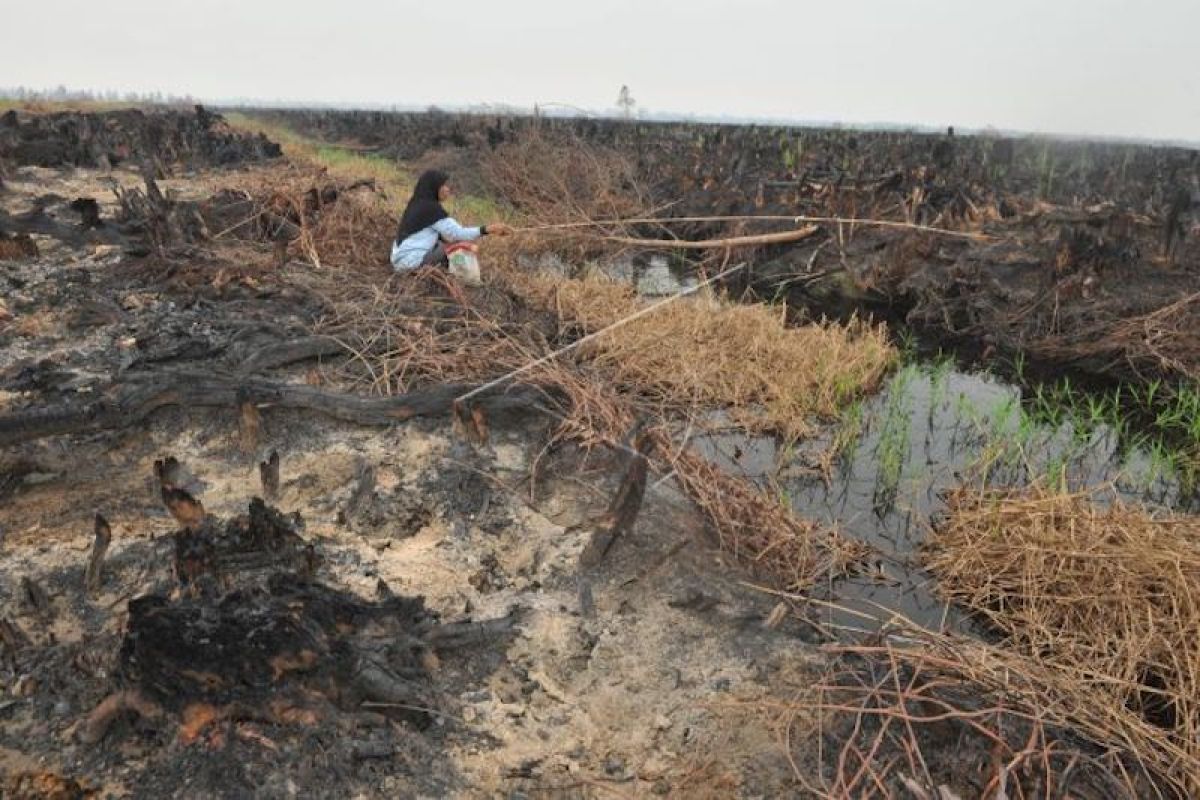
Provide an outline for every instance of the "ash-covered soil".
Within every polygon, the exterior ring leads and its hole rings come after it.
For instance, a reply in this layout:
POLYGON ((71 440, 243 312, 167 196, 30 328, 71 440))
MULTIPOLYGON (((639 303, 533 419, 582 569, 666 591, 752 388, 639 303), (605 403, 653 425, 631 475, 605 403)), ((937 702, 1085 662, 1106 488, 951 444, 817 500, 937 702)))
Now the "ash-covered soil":
MULTIPOLYGON (((372 428, 262 403, 250 431, 238 408, 163 407, 129 430, 97 430, 5 444, 0 470, 0 795, 18 797, 357 797, 716 796, 776 796, 794 791, 791 768, 753 704, 781 687, 800 684, 819 661, 800 622, 779 619, 774 598, 756 589, 706 541, 703 520, 667 482, 654 475, 636 525, 596 568, 582 570, 578 560, 621 477, 621 462, 606 451, 543 450, 553 421, 527 412, 495 417, 487 445, 467 444, 442 417, 372 428), (197 530, 245 531, 247 507, 266 493, 285 521, 275 544, 238 544, 229 553, 186 550, 197 530), (99 513, 112 536, 95 589, 85 586, 99 513), (264 486, 258 466, 275 452, 279 461, 278 491, 264 486), (168 488, 202 504, 202 518, 191 516, 168 488), (170 457, 180 462, 168 481, 154 463, 170 457), (398 597, 410 615, 379 613, 398 597), (168 678, 185 691, 173 697, 161 691, 168 678), (154 613, 181 629, 155 627, 154 613), (399 655, 396 642, 418 642, 399 655)), ((215 246, 191 258, 169 255, 136 259, 104 243, 65 244, 37 236, 42 255, 0 264, 5 303, 0 322, 0 412, 103 400, 116 381, 134 374, 197 370, 237 374, 256 353, 305 329, 315 305, 262 255, 235 260, 215 246)), ((73 171, 19 172, 2 203, 13 213, 36 191, 104 197, 104 175, 73 171)), ((323 386, 319 361, 268 366, 269 379, 291 386, 323 386)), ((227 177, 196 178, 196 198, 227 177)), ((135 186, 143 175, 117 171, 111 177, 135 186)))
MULTIPOLYGON (((5 167, 0 219, 0 797, 776 797, 875 781, 887 792, 971 797, 1011 779, 1030 795, 1045 788, 1037 769, 1010 772, 1007 763, 1032 763, 1028 732, 986 709, 1011 700, 1017 719, 1034 719, 1019 698, 967 675, 920 677, 895 659, 894 641, 872 636, 860 647, 818 649, 816 630, 798 614, 815 601, 771 591, 722 554, 668 472, 638 473, 621 450, 566 444, 539 405, 553 389, 520 386, 473 404, 477 418, 452 405, 469 384, 408 386, 405 396, 367 396, 366 386, 394 388, 401 381, 368 381, 347 366, 349 347, 330 336, 312 232, 340 224, 341 262, 369 270, 392 226, 383 197, 368 194, 374 216, 329 213, 349 192, 378 192, 370 180, 341 184, 284 164, 212 168, 168 148, 161 162, 5 167), (891 697, 883 680, 902 680, 951 710, 918 720, 898 686, 904 729, 855 705, 822 706, 816 697, 891 697), (624 518, 631 485, 646 489, 632 528, 622 532, 613 520, 624 518), (596 542, 615 527, 620 535, 598 561, 596 542)), ((1032 201, 1008 207, 995 193, 935 194, 912 199, 913 219, 991 236, 973 241, 830 227, 791 253, 754 253, 757 279, 793 279, 798 268, 850 293, 905 294, 956 334, 985 328, 1056 365, 1092 361, 1111 374, 1188 375, 1194 364, 1194 234, 1138 272, 1162 226, 1150 209, 1066 209, 1032 201)), ((788 174, 783 203, 792 209, 867 214, 875 205, 843 205, 857 196, 885 206, 929 174, 906 162, 899 184, 788 174)), ((513 298, 436 280, 397 304, 423 324, 476 304, 510 307, 513 298)), ((1044 730, 1044 774, 1081 776, 1099 753, 1072 731, 1044 730)), ((549 311, 521 317, 530 336, 564 335, 549 311)), ((405 284, 379 276, 370 291, 400 291, 405 284)), ((735 212, 752 194, 727 195, 735 212)))
MULTIPOLYGON (((447 425, 423 424, 376 433, 342 428, 319 420, 267 415, 265 444, 282 454, 279 507, 304 519, 303 537, 322 557, 316 578, 367 601, 376 599, 381 582, 399 596, 424 596, 426 605, 446 622, 520 616, 514 634, 436 656, 427 678, 433 712, 427 728, 366 711, 292 723, 270 718, 269 707, 191 731, 182 718, 132 719, 114 725, 98 743, 79 742, 81 724, 118 686, 112 680, 131 599, 170 588, 173 521, 160 502, 151 466, 167 452, 180 455, 209 514, 232 516, 261 491, 253 463, 238 447, 229 415, 170 414, 144 433, 76 447, 68 463, 29 453, 47 472, 28 473, 9 493, 0 520, 6 534, 0 558, 5 616, 30 639, 6 663, 3 748, 10 771, 25 761, 107 791, 127 790, 132 796, 345 796, 349 794, 507 796, 516 790, 609 784, 633 793, 679 789, 712 758, 741 781, 773 774, 759 794, 787 772, 761 769, 776 753, 762 728, 738 724, 736 701, 760 696, 776 670, 800 670, 806 654, 795 633, 763 628, 772 605, 744 585, 697 540, 699 521, 665 490, 651 496, 633 537, 621 543, 604 570, 591 578, 592 615, 581 608, 578 557, 588 538, 582 523, 602 510, 607 498, 568 479, 540 488, 535 506, 526 501, 531 431, 517 429, 498 436, 490 452, 477 452, 455 441, 447 425), (114 529, 102 590, 91 598, 83 590, 95 512, 103 513, 114 529), (348 513, 364 464, 375 472, 375 488, 348 513), (44 609, 22 599, 25 579, 41 587, 49 598, 44 609), (366 743, 388 752, 363 758, 366 743)), ((579 476, 597 490, 612 484, 602 463, 579 476)))

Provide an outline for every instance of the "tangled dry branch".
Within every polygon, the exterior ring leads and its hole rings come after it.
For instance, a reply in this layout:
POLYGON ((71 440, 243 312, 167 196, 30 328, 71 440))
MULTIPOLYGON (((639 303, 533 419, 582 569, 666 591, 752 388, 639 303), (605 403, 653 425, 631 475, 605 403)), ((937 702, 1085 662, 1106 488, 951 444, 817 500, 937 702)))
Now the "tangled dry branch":
POLYGON ((1136 750, 1115 731, 1081 726, 1078 714, 1088 699, 1073 682, 1016 654, 972 640, 897 626, 869 643, 832 645, 825 648, 834 659, 821 678, 791 699, 765 703, 793 760, 797 776, 817 796, 836 798, 1021 798, 1072 797, 1097 799, 1167 796, 1179 786, 1148 771, 1150 754, 1136 750), (816 764, 803 766, 795 749, 817 738, 816 764))
POLYGON ((1200 293, 1194 293, 1146 314, 1117 320, 1107 320, 1064 333, 1049 336, 1030 342, 1030 350, 1041 357, 1059 361, 1107 360, 1119 368, 1124 365, 1136 372, 1150 375, 1179 375, 1194 381, 1200 380, 1200 293))
POLYGON ((1161 780, 1193 797, 1200 788, 1200 646, 1194 633, 1200 626, 1200 523, 1193 517, 1156 516, 1118 502, 1100 504, 1092 497, 1034 487, 1023 491, 983 492, 961 489, 949 498, 948 516, 929 541, 928 563, 948 597, 979 615, 1004 636, 1004 644, 1024 659, 1029 668, 1054 677, 1057 694, 1048 708, 1087 739, 1131 752, 1161 780))

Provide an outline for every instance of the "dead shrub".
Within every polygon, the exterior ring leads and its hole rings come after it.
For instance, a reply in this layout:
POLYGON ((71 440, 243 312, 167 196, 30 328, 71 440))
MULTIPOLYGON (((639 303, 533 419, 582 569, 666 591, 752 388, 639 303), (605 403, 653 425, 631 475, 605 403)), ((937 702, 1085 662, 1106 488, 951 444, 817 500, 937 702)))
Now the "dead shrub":
POLYGON ((1144 376, 1182 376, 1192 380, 1200 379, 1200 293, 1193 293, 1145 314, 1119 319, 1107 318, 1074 327, 1069 331, 1049 334, 1032 339, 1028 345, 1030 352, 1045 360, 1073 362, 1091 360, 1128 365, 1133 374, 1144 376))
MULTIPOLYGON (((547 237, 522 236, 521 251, 528 254, 553 252, 576 264, 614 248, 600 240, 595 229, 569 227, 598 221, 648 217, 652 211, 652 203, 638 179, 635 165, 617 150, 590 143, 564 133, 553 135, 532 129, 515 140, 502 145, 482 160, 482 176, 494 195, 503 198, 530 226, 545 227, 562 226, 547 237)), ((609 225, 600 228, 610 233, 618 231, 621 226, 609 225)))

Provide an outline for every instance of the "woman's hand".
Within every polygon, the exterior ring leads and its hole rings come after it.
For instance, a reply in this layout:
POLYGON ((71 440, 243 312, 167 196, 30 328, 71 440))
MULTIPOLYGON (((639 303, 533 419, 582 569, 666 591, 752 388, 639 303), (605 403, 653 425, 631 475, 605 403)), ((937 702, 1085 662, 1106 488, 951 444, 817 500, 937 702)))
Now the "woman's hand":
POLYGON ((513 232, 512 227, 504 223, 499 222, 487 224, 486 229, 489 235, 505 236, 509 235, 513 232))

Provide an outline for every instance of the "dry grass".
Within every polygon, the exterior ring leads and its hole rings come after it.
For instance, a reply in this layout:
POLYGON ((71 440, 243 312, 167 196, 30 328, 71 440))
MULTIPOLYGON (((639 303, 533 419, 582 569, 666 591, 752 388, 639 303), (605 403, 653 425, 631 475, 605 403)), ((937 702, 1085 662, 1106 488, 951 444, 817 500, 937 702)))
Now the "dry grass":
POLYGON ((313 251, 320 254, 321 264, 328 266, 353 267, 357 269, 389 269, 390 244, 394 236, 398 213, 386 197, 372 192, 353 192, 338 198, 337 202, 323 209, 306 232, 312 243, 313 251))
MULTIPOLYGON (((846 325, 822 322, 797 327, 786 324, 783 308, 733 302, 710 294, 681 300, 613 330, 582 348, 579 356, 610 377, 620 389, 633 392, 657 404, 677 410, 696 406, 726 409, 747 431, 776 433, 793 442, 811 434, 816 419, 832 419, 855 397, 874 391, 898 357, 883 328, 856 321, 846 325)), ((618 322, 641 308, 643 302, 629 285, 601 277, 567 280, 544 276, 512 275, 507 278, 565 322, 591 332, 618 322)))
POLYGON ((868 553, 870 548, 859 540, 845 537, 831 529, 795 515, 785 503, 745 480, 724 472, 710 461, 686 450, 671 463, 683 488, 710 520, 724 550, 757 572, 766 575, 787 591, 802 592, 811 588, 817 579, 829 579, 848 574, 868 553))
POLYGON ((332 367, 337 382, 368 394, 387 395, 402 394, 420 386, 450 382, 487 380, 537 357, 546 350, 545 327, 554 325, 548 319, 541 321, 517 300, 489 287, 469 294, 439 270, 429 269, 401 276, 378 277, 341 269, 311 270, 301 267, 290 276, 292 281, 325 300, 328 311, 317 331, 339 338, 352 358, 340 367, 332 367))
POLYGON ((1059 493, 1036 487, 1027 490, 1004 492, 958 491, 949 498, 948 516, 928 542, 927 562, 948 598, 976 612, 1005 636, 1005 643, 1035 668, 1055 676, 1060 685, 1057 701, 1062 713, 1087 739, 1132 752, 1157 775, 1194 796, 1200 791, 1200 566, 1200 517, 1153 516, 1142 510, 1117 503, 1104 507, 1085 495, 1059 493))
POLYGON ((231 217, 210 231, 218 242, 256 243, 268 251, 278 239, 287 239, 289 256, 302 258, 317 269, 334 267, 349 276, 386 277, 391 243, 400 208, 383 184, 372 177, 352 179, 312 161, 299 160, 290 164, 277 164, 240 173, 220 176, 206 187, 215 192, 233 193, 245 197, 231 217))

